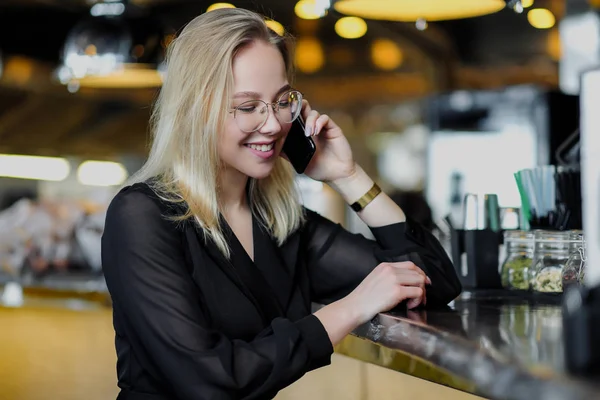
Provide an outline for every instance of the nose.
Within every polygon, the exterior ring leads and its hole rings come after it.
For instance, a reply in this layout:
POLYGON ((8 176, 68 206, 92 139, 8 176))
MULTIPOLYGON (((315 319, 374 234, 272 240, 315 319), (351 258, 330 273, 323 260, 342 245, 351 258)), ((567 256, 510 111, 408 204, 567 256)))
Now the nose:
POLYGON ((271 104, 267 106, 267 119, 264 124, 259 130, 260 133, 266 135, 272 135, 276 134, 280 132, 282 128, 281 124, 276 115, 276 111, 274 106, 271 104))

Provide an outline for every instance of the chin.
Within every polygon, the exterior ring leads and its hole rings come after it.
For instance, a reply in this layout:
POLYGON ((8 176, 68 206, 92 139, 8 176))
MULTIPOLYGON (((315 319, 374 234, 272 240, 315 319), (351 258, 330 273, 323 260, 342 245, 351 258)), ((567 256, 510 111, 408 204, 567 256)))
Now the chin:
POLYGON ((272 165, 264 165, 256 166, 252 168, 250 168, 246 171, 246 175, 251 178, 258 180, 266 178, 272 173, 274 167, 273 163, 272 165))

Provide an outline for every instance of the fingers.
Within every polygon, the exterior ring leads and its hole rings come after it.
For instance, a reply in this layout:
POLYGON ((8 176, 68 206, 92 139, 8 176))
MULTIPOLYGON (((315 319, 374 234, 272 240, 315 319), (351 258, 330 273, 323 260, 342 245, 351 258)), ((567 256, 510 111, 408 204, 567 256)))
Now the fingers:
POLYGON ((324 127, 329 123, 330 119, 328 115, 324 114, 321 114, 317 119, 315 123, 314 134, 315 136, 319 135, 319 134, 324 127))
POLYGON ((308 117, 312 110, 311 106, 310 105, 306 99, 303 99, 302 104, 302 109, 301 113, 302 117, 306 123, 308 117))
POLYGON ((421 304, 426 305, 426 299, 425 290, 421 287, 403 286, 400 288, 401 292, 400 301, 404 300, 408 300, 407 305, 407 309, 409 310, 413 309, 417 307, 421 304))
POLYGON ((418 298, 410 299, 407 303, 407 309, 410 310, 411 310, 417 307, 421 304, 422 299, 424 299, 424 297, 420 297, 422 298, 418 298))
POLYGON ((409 303, 412 301, 419 300, 420 305, 420 301, 423 296, 423 290, 419 287, 415 287, 407 286, 405 287, 401 287, 401 300, 410 299, 409 303))
POLYGON ((385 263, 382 265, 391 269, 395 275, 398 283, 408 285, 424 285, 428 282, 428 278, 421 269, 417 267, 412 263, 407 262, 405 263, 385 263))
POLYGON ((421 304, 426 305, 426 285, 432 283, 423 271, 411 262, 403 262, 401 263, 386 263, 385 267, 391 268, 394 270, 397 284, 400 285, 405 299, 410 299, 407 304, 407 309, 413 309, 421 304), (415 297, 410 294, 415 289, 419 289, 419 295, 415 297))
POLYGON ((422 293, 421 297, 413 299, 407 303, 407 307, 410 309, 415 307, 422 303, 424 306, 426 303, 426 285, 427 279, 424 274, 420 274, 415 271, 405 270, 400 269, 396 275, 397 283, 402 286, 407 288, 410 287, 416 287, 421 289, 422 293))
POLYGON ((302 110, 301 114, 304 121, 305 129, 305 134, 307 137, 312 135, 314 131, 314 126, 315 122, 319 115, 316 111, 312 110, 307 100, 303 98, 302 105, 302 110))
POLYGON ((425 278, 427 284, 431 286, 431 279, 425 274, 423 270, 411 262, 399 262, 395 263, 389 263, 398 269, 413 271, 421 275, 425 278))
POLYGON ((384 263, 378 265, 372 274, 373 281, 378 289, 383 289, 388 293, 384 296, 392 295, 393 301, 397 304, 402 301, 407 300, 407 305, 408 309, 413 309, 421 304, 426 305, 426 286, 428 279, 422 271, 411 263, 384 263))
POLYGON ((422 275, 412 271, 400 271, 402 270, 396 272, 396 283, 406 286, 425 286, 426 282, 426 278, 422 275))
POLYGON ((324 114, 323 115, 319 114, 316 110, 312 110, 309 104, 306 100, 303 100, 303 109, 302 114, 304 119, 305 127, 305 136, 317 136, 330 121, 331 121, 328 115, 324 114))
POLYGON ((319 117, 320 116, 318 112, 314 110, 311 110, 307 115, 305 121, 305 134, 308 138, 308 136, 312 136, 315 134, 316 130, 316 123, 319 117))

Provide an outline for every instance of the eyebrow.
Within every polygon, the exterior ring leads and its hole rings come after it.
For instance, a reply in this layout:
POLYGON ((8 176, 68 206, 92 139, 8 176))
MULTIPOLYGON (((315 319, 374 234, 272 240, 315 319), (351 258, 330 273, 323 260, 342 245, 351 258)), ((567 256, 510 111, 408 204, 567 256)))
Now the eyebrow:
MULTIPOLYGON (((261 94, 257 92, 249 91, 245 91, 241 92, 238 92, 234 94, 233 98, 248 98, 259 99, 261 98, 261 94)), ((291 85, 290 84, 286 84, 277 91, 276 96, 281 94, 285 92, 287 90, 291 89, 291 85)))

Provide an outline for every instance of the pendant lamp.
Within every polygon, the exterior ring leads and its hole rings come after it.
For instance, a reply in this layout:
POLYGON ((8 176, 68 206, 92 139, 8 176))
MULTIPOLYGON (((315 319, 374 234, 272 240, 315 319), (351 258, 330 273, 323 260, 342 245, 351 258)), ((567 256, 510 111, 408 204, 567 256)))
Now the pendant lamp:
POLYGON ((523 8, 520 0, 338 0, 333 3, 333 8, 341 14, 357 16, 367 19, 392 21, 413 22, 422 20, 429 21, 437 21, 470 18, 495 13, 508 6, 521 13, 523 8))

